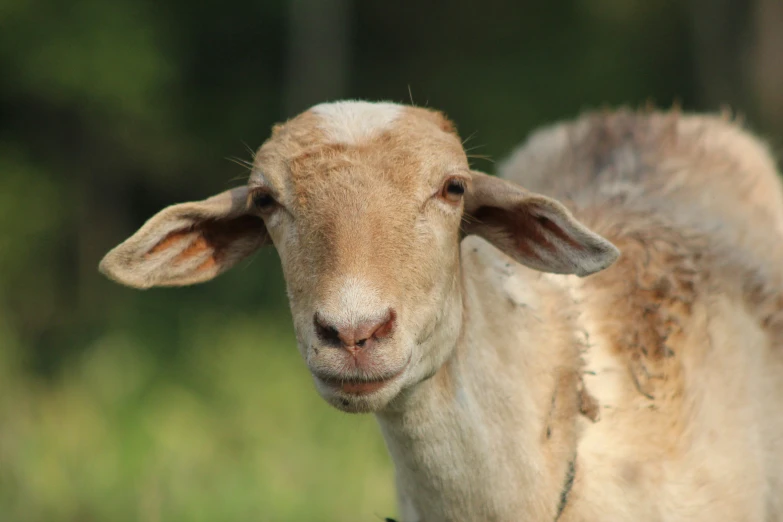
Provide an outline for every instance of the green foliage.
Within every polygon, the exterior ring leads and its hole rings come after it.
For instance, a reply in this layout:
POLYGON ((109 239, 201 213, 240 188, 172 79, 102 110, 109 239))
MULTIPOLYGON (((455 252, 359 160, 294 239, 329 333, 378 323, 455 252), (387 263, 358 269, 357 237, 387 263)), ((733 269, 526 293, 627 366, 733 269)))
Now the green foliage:
POLYGON ((372 417, 350 416, 328 408, 317 395, 293 345, 291 332, 272 322, 245 315, 228 320, 220 314, 207 313, 194 318, 195 329, 179 332, 189 354, 174 364, 156 362, 141 343, 144 337, 121 331, 108 332, 88 345, 79 357, 65 364, 57 378, 47 381, 20 374, 18 341, 4 337, 0 381, 0 509, 4 521, 121 521, 372 520, 394 512, 391 466, 372 417))

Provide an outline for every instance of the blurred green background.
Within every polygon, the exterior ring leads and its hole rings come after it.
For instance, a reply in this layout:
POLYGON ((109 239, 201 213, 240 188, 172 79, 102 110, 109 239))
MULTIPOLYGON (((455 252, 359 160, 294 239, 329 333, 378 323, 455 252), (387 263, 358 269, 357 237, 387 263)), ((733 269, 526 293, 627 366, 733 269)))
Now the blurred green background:
MULTIPOLYGON (((295 349, 282 276, 272 248, 210 284, 184 289, 133 291, 104 280, 95 269, 102 255, 165 205, 208 196, 242 182, 248 171, 225 158, 248 158, 275 124, 318 102, 347 97, 409 101, 445 110, 478 155, 500 158, 537 126, 603 106, 680 103, 686 110, 736 109, 777 148, 783 135, 783 7, 781 0, 618 0, 384 2, 365 0, 188 1, 184 0, 0 0, 0 522, 181 521, 370 521, 394 514, 393 471, 373 417, 341 414, 320 400, 295 349)), ((492 162, 476 160, 476 167, 492 172, 492 162)))

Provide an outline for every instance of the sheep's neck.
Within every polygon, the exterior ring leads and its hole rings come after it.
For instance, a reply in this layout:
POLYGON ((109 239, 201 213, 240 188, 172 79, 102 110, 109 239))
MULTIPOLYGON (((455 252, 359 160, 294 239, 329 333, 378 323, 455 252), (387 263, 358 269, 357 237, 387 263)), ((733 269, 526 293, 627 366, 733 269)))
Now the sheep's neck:
POLYGON ((537 292, 534 302, 522 302, 512 289, 490 273, 466 275, 462 290, 464 297, 463 333, 451 357, 432 378, 418 385, 400 409, 377 415, 396 468, 402 521, 477 520, 519 520, 522 513, 528 521, 553 521, 559 516, 561 501, 575 458, 580 369, 568 315, 562 311, 570 305, 564 292, 532 272, 512 267, 512 284, 537 292))

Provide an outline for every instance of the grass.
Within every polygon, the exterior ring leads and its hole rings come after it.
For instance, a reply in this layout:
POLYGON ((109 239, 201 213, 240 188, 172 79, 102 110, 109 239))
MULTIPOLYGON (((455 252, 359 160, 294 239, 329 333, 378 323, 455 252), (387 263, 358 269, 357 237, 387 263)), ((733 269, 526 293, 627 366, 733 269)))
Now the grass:
POLYGON ((94 522, 371 521, 394 515, 393 471, 375 421, 371 416, 353 416, 333 410, 318 396, 296 349, 290 330, 249 317, 230 319, 205 315, 189 323, 199 326, 179 333, 183 353, 171 364, 160 364, 143 344, 144 336, 121 330, 96 340, 75 359, 68 361, 54 379, 44 380, 22 372, 23 348, 0 323, 0 519, 4 522, 94 522))

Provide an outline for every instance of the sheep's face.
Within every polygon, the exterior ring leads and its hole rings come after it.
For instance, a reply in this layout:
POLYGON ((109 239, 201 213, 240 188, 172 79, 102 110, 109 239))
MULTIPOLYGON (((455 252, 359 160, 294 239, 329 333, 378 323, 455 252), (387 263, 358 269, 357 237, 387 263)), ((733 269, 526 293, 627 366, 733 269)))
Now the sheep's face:
POLYGON ((462 322, 462 292, 458 242, 465 233, 479 234, 526 265, 550 272, 588 274, 609 265, 617 255, 616 248, 578 223, 558 202, 531 194, 510 183, 470 171, 464 150, 451 124, 437 112, 419 108, 361 102, 343 102, 318 106, 275 128, 272 136, 258 151, 248 185, 200 202, 172 206, 152 218, 137 233, 106 256, 100 268, 111 277, 129 286, 182 285, 209 280, 267 242, 275 244, 283 266, 298 344, 322 396, 334 406, 352 412, 382 410, 402 392, 436 373, 459 339, 462 322))
POLYGON ((263 220, 282 261, 299 346, 321 394, 332 404, 347 411, 374 411, 383 407, 404 388, 429 376, 440 365, 458 335, 460 312, 458 247, 464 195, 471 182, 471 173, 459 139, 443 116, 427 110, 386 104, 345 103, 319 106, 276 129, 271 139, 259 150, 248 187, 252 207, 263 220))

